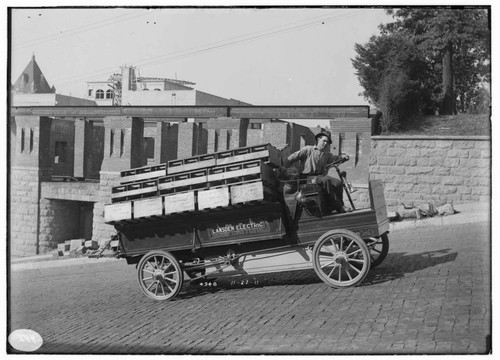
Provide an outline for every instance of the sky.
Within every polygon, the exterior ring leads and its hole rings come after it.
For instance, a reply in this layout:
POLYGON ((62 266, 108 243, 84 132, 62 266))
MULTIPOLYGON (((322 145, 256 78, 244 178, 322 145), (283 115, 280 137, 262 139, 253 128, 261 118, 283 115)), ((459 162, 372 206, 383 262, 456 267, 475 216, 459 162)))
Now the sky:
POLYGON ((379 34, 378 25, 392 20, 382 8, 357 7, 339 8, 315 8, 302 6, 298 8, 286 7, 160 8, 49 8, 12 9, 11 38, 11 83, 16 81, 33 55, 50 85, 55 85, 57 93, 84 98, 86 91, 86 81, 105 80, 124 65, 132 65, 138 69, 141 76, 164 77, 195 82, 195 89, 219 96, 236 99, 255 105, 369 105, 360 94, 363 90, 359 84, 351 61, 356 55, 354 48, 355 43, 365 44, 371 36, 379 34))

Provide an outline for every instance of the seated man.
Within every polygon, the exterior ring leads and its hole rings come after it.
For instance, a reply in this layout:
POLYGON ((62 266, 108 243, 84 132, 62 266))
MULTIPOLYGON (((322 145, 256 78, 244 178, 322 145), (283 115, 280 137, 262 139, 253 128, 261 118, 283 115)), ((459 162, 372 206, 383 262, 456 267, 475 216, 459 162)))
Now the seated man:
POLYGON ((319 133, 315 136, 316 142, 315 146, 309 145, 290 155, 285 162, 284 166, 288 167, 295 162, 299 162, 299 173, 304 177, 317 176, 317 184, 320 184, 327 194, 327 202, 330 210, 335 210, 339 213, 344 213, 351 210, 344 206, 343 197, 343 189, 342 182, 338 179, 327 176, 328 170, 325 166, 341 158, 348 159, 347 155, 343 154, 339 156, 326 152, 327 145, 332 143, 330 137, 325 133, 319 133))

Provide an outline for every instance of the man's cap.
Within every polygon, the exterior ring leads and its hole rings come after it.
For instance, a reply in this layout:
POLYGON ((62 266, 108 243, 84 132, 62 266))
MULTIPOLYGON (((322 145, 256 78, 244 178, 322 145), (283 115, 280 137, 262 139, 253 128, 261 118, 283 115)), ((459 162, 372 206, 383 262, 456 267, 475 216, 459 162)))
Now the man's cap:
POLYGON ((322 132, 321 132, 315 135, 315 137, 316 143, 320 137, 325 136, 327 137, 329 144, 332 144, 332 141, 330 135, 326 133, 322 132))

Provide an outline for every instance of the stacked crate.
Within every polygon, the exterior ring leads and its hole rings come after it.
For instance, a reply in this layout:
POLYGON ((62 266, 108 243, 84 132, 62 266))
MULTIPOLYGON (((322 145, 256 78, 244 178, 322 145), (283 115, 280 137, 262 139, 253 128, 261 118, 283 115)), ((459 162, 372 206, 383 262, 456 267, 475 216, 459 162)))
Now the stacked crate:
POLYGON ((281 152, 269 144, 242 148, 170 161, 164 164, 132 169, 121 172, 120 185, 112 188, 111 204, 105 205, 105 222, 110 223, 125 221, 135 221, 152 219, 176 214, 242 206, 249 203, 262 202, 276 199, 276 181, 273 168, 281 165, 281 152))

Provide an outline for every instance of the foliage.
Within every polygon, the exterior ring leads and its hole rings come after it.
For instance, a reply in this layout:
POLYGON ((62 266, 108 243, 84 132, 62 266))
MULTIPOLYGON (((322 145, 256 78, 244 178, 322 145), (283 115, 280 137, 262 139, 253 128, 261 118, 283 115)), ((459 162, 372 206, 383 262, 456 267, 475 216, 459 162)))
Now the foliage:
POLYGON ((380 107, 384 104, 384 116, 393 118, 389 122, 397 122, 400 126, 409 121, 404 119, 410 107, 403 111, 392 108, 388 110, 388 106, 396 106, 395 100, 399 92, 408 101, 419 101, 419 105, 413 107, 419 111, 428 112, 434 109, 441 109, 450 114, 450 109, 442 106, 445 99, 451 100, 450 106, 458 99, 457 105, 460 112, 470 112, 489 107, 489 99, 486 95, 484 87, 490 80, 490 34, 488 12, 485 8, 410 7, 388 11, 396 21, 380 26, 381 34, 373 37, 365 45, 355 44, 356 57, 352 61, 361 85, 364 89, 363 96, 371 103, 380 107), (398 81, 405 81, 411 88, 402 88, 398 81), (452 62, 444 61, 447 48, 449 50, 448 57, 452 62), (393 60, 396 53, 401 53, 396 64, 393 60), (396 89, 391 90, 387 89, 392 83, 396 89), (384 93, 383 102, 380 96, 384 93))
POLYGON ((428 76, 428 67, 424 59, 420 57, 419 53, 411 40, 401 35, 373 37, 366 47, 357 44, 356 50, 359 55, 352 61, 364 90, 363 96, 379 108, 384 115, 381 121, 382 132, 395 130, 405 125, 398 119, 410 121, 412 117, 429 107, 429 100, 425 90, 425 82, 428 76))
POLYGON ((413 121, 404 129, 385 131, 386 135, 396 134, 415 135, 438 136, 491 136, 491 120, 489 114, 456 114, 458 115, 436 116, 422 116, 414 117, 413 121))

